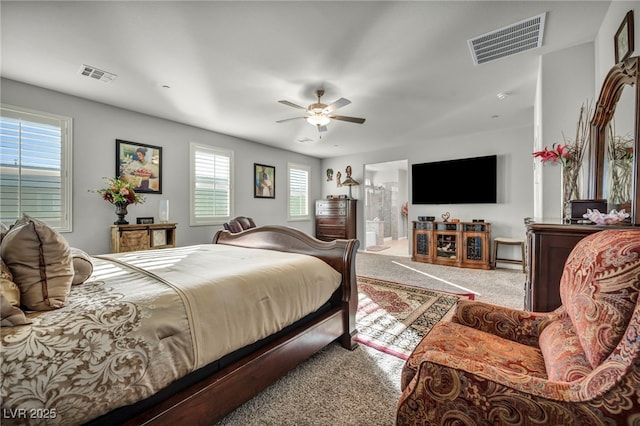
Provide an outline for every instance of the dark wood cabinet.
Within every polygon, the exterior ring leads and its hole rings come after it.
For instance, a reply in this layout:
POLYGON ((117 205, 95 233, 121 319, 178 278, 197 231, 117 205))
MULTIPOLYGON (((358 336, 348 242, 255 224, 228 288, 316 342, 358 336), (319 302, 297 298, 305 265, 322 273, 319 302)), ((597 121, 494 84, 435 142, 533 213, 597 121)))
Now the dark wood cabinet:
POLYGON ((491 269, 489 248, 491 224, 482 222, 441 222, 413 221, 413 241, 412 260, 420 262, 433 263, 452 266, 482 269, 491 269))
POLYGON ((625 227, 569 224, 539 223, 529 223, 527 227, 527 253, 528 259, 527 263, 528 271, 525 286, 525 297, 524 306, 526 310, 537 312, 548 312, 558 308, 561 304, 559 285, 565 263, 571 251, 580 240, 593 233, 607 229, 625 229, 625 227))
POLYGON ((326 241, 332 241, 336 239, 356 239, 356 212, 357 200, 349 199, 335 199, 331 200, 316 200, 316 238, 326 241))

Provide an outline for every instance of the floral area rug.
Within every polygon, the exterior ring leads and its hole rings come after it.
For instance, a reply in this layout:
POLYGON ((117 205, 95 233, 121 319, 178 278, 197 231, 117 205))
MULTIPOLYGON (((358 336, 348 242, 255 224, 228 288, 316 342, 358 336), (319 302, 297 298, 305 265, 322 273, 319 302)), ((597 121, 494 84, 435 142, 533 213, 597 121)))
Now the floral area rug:
POLYGON ((358 333, 356 340, 364 344, 402 359, 406 359, 424 336, 429 332, 436 323, 451 313, 456 303, 460 298, 473 299, 473 294, 457 294, 441 292, 387 281, 358 276, 357 280, 358 284, 359 302, 356 318, 358 333))

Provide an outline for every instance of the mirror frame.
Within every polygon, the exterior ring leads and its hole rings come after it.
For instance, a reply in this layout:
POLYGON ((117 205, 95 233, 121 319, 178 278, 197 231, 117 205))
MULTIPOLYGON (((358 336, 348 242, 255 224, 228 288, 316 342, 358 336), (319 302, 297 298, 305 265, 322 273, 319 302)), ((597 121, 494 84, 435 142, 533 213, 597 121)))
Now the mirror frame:
POLYGON ((598 101, 595 106, 594 114, 591 121, 590 150, 589 197, 593 199, 602 199, 605 178, 604 171, 607 126, 614 116, 616 106, 624 89, 630 85, 635 92, 635 110, 634 139, 633 146, 634 152, 632 170, 632 194, 630 218, 632 225, 640 225, 640 172, 639 168, 640 128, 640 56, 634 56, 615 65, 608 73, 603 84, 598 101))

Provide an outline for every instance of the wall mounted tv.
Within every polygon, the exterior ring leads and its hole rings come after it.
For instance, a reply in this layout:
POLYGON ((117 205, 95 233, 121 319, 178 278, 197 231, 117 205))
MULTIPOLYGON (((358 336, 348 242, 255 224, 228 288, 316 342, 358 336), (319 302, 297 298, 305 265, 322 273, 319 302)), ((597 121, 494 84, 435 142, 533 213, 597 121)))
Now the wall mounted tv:
POLYGON ((466 204, 497 203, 497 155, 486 156, 416 164, 412 164, 412 204, 466 204))

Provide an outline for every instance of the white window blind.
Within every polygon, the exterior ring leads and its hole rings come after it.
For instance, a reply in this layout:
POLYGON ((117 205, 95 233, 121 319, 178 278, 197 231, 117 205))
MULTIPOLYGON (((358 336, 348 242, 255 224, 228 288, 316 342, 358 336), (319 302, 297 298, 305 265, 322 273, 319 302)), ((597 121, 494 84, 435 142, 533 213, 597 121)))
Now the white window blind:
POLYGON ((3 104, 0 108, 0 221, 11 224, 25 213, 46 223, 60 232, 70 232, 72 228, 71 208, 72 204, 71 170, 72 148, 72 118, 64 117, 3 104))
POLYGON ((308 166, 289 163, 288 168, 288 221, 301 220, 309 220, 309 185, 310 169, 308 166))
POLYGON ((194 226, 201 225, 220 224, 229 220, 233 214, 233 184, 232 180, 233 156, 233 151, 192 143, 190 143, 190 150, 191 165, 190 170, 191 187, 190 192, 190 225, 194 226))

